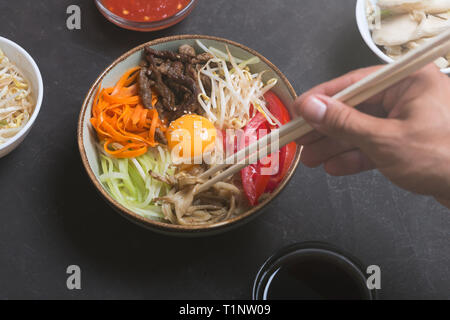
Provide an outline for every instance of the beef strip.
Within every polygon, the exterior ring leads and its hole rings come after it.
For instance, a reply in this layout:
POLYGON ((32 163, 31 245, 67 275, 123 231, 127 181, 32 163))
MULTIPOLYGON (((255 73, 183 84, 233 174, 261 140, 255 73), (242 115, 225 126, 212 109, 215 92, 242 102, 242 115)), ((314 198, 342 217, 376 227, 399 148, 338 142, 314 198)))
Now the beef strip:
POLYGON ((145 108, 149 109, 153 109, 152 102, 152 97, 151 82, 149 78, 147 76, 147 71, 148 71, 146 67, 143 67, 140 71, 138 77, 138 82, 139 94, 141 98, 143 104, 145 108))
POLYGON ((180 108, 184 114, 189 114, 193 113, 202 114, 201 110, 202 110, 198 102, 197 97, 200 94, 197 84, 195 80, 189 76, 176 74, 173 70, 170 70, 168 74, 168 78, 177 83, 189 89, 191 93, 186 93, 183 98, 183 102, 181 103, 180 108))
POLYGON ((168 142, 165 135, 164 134, 161 130, 160 128, 156 128, 155 135, 156 141, 160 143, 160 144, 167 145, 168 143, 168 142))
POLYGON ((171 68, 167 74, 167 78, 188 88, 194 94, 198 94, 197 84, 196 83, 194 79, 190 77, 183 74, 177 73, 177 71, 171 68))
POLYGON ((170 79, 168 79, 167 78, 166 83, 171 90, 178 96, 185 97, 183 96, 187 93, 191 93, 191 91, 186 87, 170 79))
POLYGON ((163 119, 169 119, 170 121, 170 111, 165 109, 160 100, 158 98, 157 104, 156 102, 155 107, 158 112, 160 118, 163 119))
POLYGON ((170 71, 171 73, 172 74, 178 77, 180 77, 184 74, 185 66, 182 62, 178 61, 174 61, 176 62, 172 62, 170 71))
POLYGON ((175 103, 175 95, 167 86, 163 81, 161 74, 157 68, 152 56, 153 55, 147 55, 146 57, 149 64, 149 70, 151 71, 150 75, 150 79, 154 81, 155 85, 154 86, 157 91, 158 91, 162 105, 168 110, 173 110, 175 103))
POLYGON ((153 59, 156 65, 159 65, 166 61, 166 60, 161 58, 155 57, 153 57, 153 59))
POLYGON ((176 76, 180 76, 184 74, 184 65, 182 62, 176 61, 167 60, 158 65, 157 63, 157 70, 164 76, 168 76, 169 72, 169 71, 176 75, 176 76))
POLYGON ((142 67, 148 67, 148 62, 144 60, 143 60, 139 62, 139 66, 142 67))
MULTIPOLYGON (((201 67, 201 65, 197 65, 190 64, 186 65, 186 74, 194 80, 197 85, 198 82, 198 71, 201 67)), ((200 74, 200 78, 202 82, 204 88, 207 94, 210 95, 211 93, 211 80, 206 75, 200 74)))
MULTIPOLYGON (((157 91, 159 96, 158 102, 155 106, 162 118, 172 121, 186 114, 196 113, 197 114, 203 114, 203 111, 199 103, 197 98, 200 92, 198 85, 198 71, 208 60, 213 57, 209 54, 204 54, 196 55, 195 50, 192 46, 186 45, 181 45, 178 53, 169 51, 159 51, 146 46, 144 51, 146 60, 148 63, 147 71, 143 72, 149 79, 149 85, 157 91)), ((211 89, 211 85, 209 79, 202 77, 203 84, 208 93, 211 89)), ((143 78, 140 82, 144 83, 143 78)))
POLYGON ((178 51, 179 51, 180 54, 184 54, 188 56, 195 57, 196 55, 195 49, 191 46, 187 44, 185 44, 180 46, 178 51))
POLYGON ((167 59, 174 61, 180 61, 184 63, 188 63, 190 62, 192 58, 188 55, 165 50, 159 51, 154 49, 150 47, 146 47, 145 50, 146 56, 153 56, 158 58, 167 59))
POLYGON ((195 66, 196 65, 190 64, 186 64, 185 68, 185 72, 187 76, 191 78, 197 83, 198 77, 198 72, 195 66))
POLYGON ((163 75, 167 74, 170 69, 171 69, 172 65, 171 61, 169 60, 165 61, 160 64, 157 64, 157 70, 163 75))
POLYGON ((200 77, 204 88, 208 96, 212 95, 211 94, 212 86, 211 79, 205 75, 201 74, 200 77))
POLYGON ((195 57, 195 58, 190 61, 193 64, 204 64, 208 62, 209 60, 214 58, 213 55, 207 52, 200 54, 195 57))
MULTIPOLYGON (((170 51, 165 51, 167 50, 160 51, 153 49, 150 47, 145 47, 145 51, 147 55, 151 55, 157 58, 168 59, 174 61, 180 61, 184 63, 193 63, 191 64, 205 63, 211 59, 214 58, 213 55, 207 52, 192 56, 191 54, 192 52, 189 53, 190 49, 183 49, 178 53, 170 51)), ((194 52, 196 51, 191 47, 194 52)))

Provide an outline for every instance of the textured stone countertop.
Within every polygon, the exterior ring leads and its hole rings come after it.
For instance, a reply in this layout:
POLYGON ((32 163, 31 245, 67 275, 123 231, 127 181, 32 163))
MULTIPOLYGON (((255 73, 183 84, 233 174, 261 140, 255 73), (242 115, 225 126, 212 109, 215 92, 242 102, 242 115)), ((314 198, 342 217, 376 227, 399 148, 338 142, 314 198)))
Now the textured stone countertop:
POLYGON ((279 197, 271 203, 260 217, 239 229, 210 238, 182 239, 158 235, 134 225, 117 214, 104 202, 91 184, 82 166, 76 141, 76 126, 81 105, 87 91, 99 73, 121 54, 142 43, 163 36, 181 34, 205 34, 228 38, 246 45, 262 53, 283 71, 299 93, 317 84, 354 69, 378 63, 377 59, 361 40, 355 21, 355 1, 303 0, 202 0, 187 20, 169 29, 154 33, 141 33, 123 30, 106 21, 90 0, 78 1, 57 0, 35 1, 0 1, 0 35, 18 42, 35 58, 41 70, 45 84, 45 95, 41 113, 29 137, 16 151, 0 161, 0 298, 74 298, 241 299, 250 298, 253 280, 260 265, 276 250, 291 243, 314 240, 325 241, 348 251, 367 265, 380 265, 382 274, 381 299, 408 298, 450 298, 450 212, 430 198, 414 195, 395 187, 376 171, 343 178, 329 177, 321 168, 313 170, 300 166, 291 182, 279 197), (66 287, 66 267, 75 264, 82 269, 82 291, 69 291, 66 287), (81 31, 69 31, 66 27, 66 7, 78 3, 82 12, 81 31))

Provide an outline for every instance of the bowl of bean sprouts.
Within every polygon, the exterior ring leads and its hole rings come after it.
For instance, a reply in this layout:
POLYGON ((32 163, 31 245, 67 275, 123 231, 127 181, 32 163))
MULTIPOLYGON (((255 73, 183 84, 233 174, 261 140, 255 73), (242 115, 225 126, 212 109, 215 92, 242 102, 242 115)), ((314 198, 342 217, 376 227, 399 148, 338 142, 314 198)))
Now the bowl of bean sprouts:
POLYGON ((43 84, 41 74, 38 67, 32 57, 21 47, 15 43, 5 38, 0 37, 0 158, 5 156, 18 147, 28 134, 36 119, 40 110, 43 96, 43 84))

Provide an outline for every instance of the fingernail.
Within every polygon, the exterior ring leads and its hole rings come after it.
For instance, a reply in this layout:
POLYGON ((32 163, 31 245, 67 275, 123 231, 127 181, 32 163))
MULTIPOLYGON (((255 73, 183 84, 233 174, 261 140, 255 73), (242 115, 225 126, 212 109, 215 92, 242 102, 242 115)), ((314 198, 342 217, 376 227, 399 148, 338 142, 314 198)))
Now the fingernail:
POLYGON ((317 98, 312 96, 312 97, 307 98, 307 99, 304 103, 302 110, 302 117, 309 122, 315 123, 316 124, 320 124, 323 120, 325 116, 327 109, 327 108, 326 104, 317 98))

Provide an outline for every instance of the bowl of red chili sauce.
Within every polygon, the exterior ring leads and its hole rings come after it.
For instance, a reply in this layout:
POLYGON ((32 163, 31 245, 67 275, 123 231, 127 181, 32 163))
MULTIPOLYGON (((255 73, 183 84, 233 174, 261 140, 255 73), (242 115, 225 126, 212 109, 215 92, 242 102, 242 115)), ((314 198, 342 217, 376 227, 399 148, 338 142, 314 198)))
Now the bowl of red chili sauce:
POLYGON ((139 31, 153 31, 167 28, 181 21, 189 15, 197 3, 197 0, 94 0, 100 12, 111 22, 123 28, 139 31))

